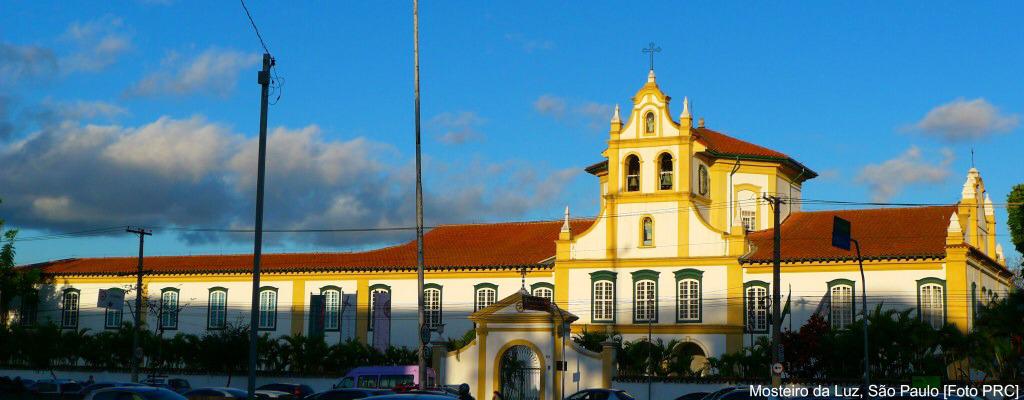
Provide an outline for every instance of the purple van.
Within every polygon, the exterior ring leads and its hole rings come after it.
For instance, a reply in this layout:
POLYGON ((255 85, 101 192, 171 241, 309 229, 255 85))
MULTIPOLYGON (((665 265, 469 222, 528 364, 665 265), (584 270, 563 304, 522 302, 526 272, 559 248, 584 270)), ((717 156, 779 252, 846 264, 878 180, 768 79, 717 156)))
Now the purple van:
MULTIPOLYGON (((381 366, 359 367, 350 370, 333 388, 375 388, 386 389, 405 388, 418 385, 419 367, 415 365, 408 366, 381 366)), ((433 387, 436 381, 435 371, 427 367, 426 374, 428 387, 433 387)))

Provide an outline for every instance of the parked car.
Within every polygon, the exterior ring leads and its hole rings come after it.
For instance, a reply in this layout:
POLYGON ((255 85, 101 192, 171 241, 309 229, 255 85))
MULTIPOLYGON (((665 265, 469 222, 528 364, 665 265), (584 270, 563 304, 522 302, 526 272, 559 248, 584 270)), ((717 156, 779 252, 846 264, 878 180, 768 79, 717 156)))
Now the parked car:
POLYGON ((142 383, 149 386, 169 389, 177 393, 185 393, 192 389, 188 380, 181 378, 151 377, 145 379, 142 383))
POLYGON ((720 396, 717 400, 767 400, 767 397, 752 394, 749 387, 738 387, 720 396))
POLYGON ((372 397, 373 400, 451 400, 451 397, 439 395, 429 394, 391 394, 376 397, 372 397))
MULTIPOLYGON (((358 367, 350 370, 333 388, 374 388, 391 389, 399 387, 414 386, 419 385, 419 367, 415 365, 408 366, 386 366, 358 367)), ((433 387, 436 379, 435 371, 428 368, 426 374, 428 387, 433 387)))
MULTIPOLYGON (((247 391, 234 388, 200 388, 188 391, 183 395, 189 400, 211 400, 234 399, 247 399, 248 395, 247 391)), ((255 394, 257 399, 273 399, 292 400, 297 399, 294 395, 285 392, 269 390, 256 390, 255 394)))
POLYGON ((316 392, 309 385, 294 383, 270 383, 258 387, 257 390, 268 390, 289 393, 295 396, 296 399, 304 399, 316 392))
POLYGON ((187 400, 187 398, 171 390, 160 387, 135 386, 131 387, 116 387, 100 389, 89 394, 84 400, 121 400, 125 399, 138 400, 187 400))
POLYGON ((71 396, 78 393, 82 389, 82 385, 72 380, 54 379, 36 381, 33 385, 28 388, 28 393, 32 393, 35 399, 60 399, 71 396))
POLYGON ((719 400, 720 397, 738 388, 734 386, 728 386, 715 391, 708 394, 700 400, 719 400))
POLYGON ((634 397, 629 394, 625 391, 620 389, 585 389, 567 397, 566 400, 635 400, 634 397))
POLYGON ((83 387, 81 390, 79 390, 74 398, 79 399, 83 399, 89 394, 97 390, 110 387, 126 387, 145 386, 145 385, 136 383, 124 382, 98 382, 83 387))
POLYGON ((394 394, 391 390, 379 389, 348 388, 344 389, 334 389, 312 395, 305 400, 356 400, 365 398, 390 394, 394 394))
POLYGON ((443 396, 450 398, 459 398, 458 392, 452 392, 443 388, 430 388, 423 390, 412 388, 413 389, 401 390, 396 390, 397 393, 402 394, 427 394, 443 396))
POLYGON ((709 393, 707 392, 693 392, 692 393, 684 394, 674 399, 676 400, 701 400, 709 393))

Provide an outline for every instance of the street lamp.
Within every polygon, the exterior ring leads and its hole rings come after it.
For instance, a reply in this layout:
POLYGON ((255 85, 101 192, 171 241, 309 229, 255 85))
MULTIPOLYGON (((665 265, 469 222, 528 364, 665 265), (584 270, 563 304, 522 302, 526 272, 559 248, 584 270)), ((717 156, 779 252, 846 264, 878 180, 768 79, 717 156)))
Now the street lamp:
POLYGON ((851 222, 838 216, 834 216, 832 235, 832 246, 849 251, 852 243, 855 249, 862 281, 862 327, 864 359, 864 389, 866 390, 870 384, 869 375, 870 373, 868 335, 868 316, 866 298, 866 281, 859 242, 851 236, 851 222))

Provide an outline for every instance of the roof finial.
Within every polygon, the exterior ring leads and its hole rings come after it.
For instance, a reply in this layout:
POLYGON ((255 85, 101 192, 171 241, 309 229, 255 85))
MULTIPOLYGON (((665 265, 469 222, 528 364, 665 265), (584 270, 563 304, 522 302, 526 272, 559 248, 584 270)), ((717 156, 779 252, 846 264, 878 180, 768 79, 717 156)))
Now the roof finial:
POLYGON ((570 214, 568 205, 565 208, 564 217, 564 221, 562 226, 561 229, 562 232, 570 232, 570 225, 569 218, 570 214))
POLYGON ((650 42, 648 47, 641 50, 644 53, 648 53, 650 58, 650 62, 649 67, 650 71, 654 71, 654 59, 655 53, 661 52, 661 48, 656 46, 654 42, 650 42))
POLYGON ((620 123, 621 121, 620 110, 620 106, 616 103, 614 110, 613 116, 611 120, 612 123, 620 123))
POLYGON ((700 128, 704 128, 705 126, 705 122, 703 117, 700 117, 698 120, 698 127, 700 128))
POLYGON ((680 125, 688 129, 692 127, 692 116, 690 112, 688 97, 684 96, 683 105, 683 109, 680 115, 680 125))
POLYGON ((648 78, 648 83, 652 83, 655 82, 655 73, 653 69, 649 71, 648 78))

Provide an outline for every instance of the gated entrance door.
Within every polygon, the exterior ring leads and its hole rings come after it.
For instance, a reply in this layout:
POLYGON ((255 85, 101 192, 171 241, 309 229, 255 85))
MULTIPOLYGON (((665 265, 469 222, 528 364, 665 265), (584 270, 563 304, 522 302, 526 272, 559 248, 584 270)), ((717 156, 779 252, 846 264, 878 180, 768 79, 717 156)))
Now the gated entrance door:
POLYGON ((540 400, 540 376, 542 372, 538 355, 529 347, 522 345, 514 345, 506 350, 501 358, 500 369, 500 386, 503 399, 508 400, 540 400))

